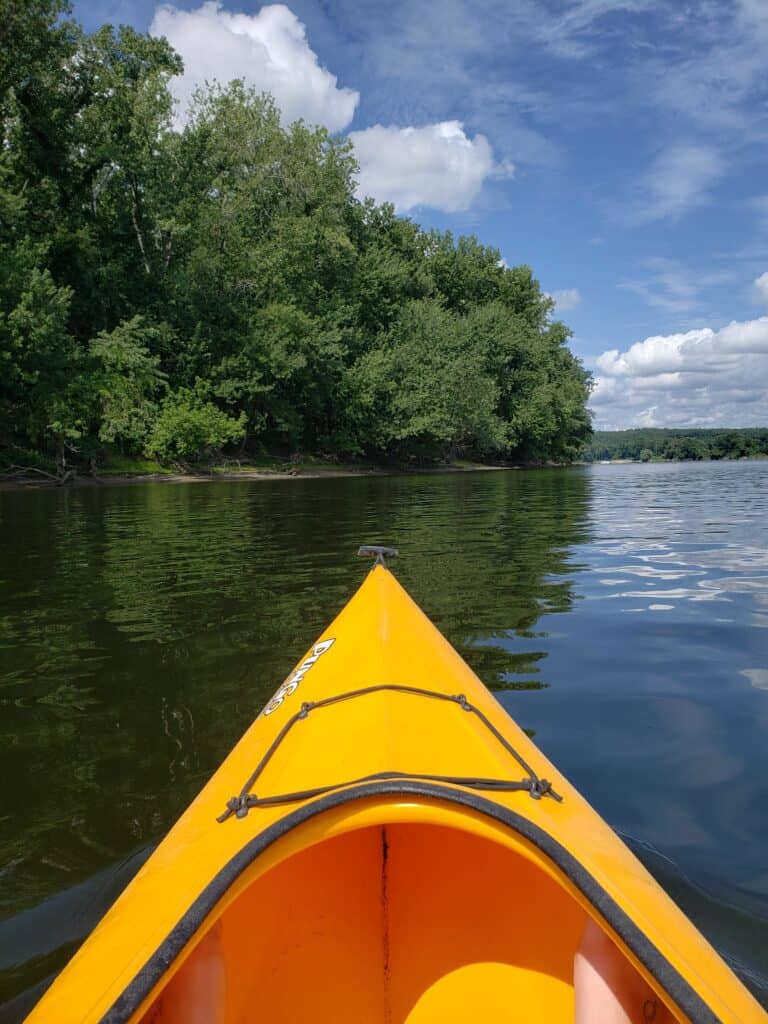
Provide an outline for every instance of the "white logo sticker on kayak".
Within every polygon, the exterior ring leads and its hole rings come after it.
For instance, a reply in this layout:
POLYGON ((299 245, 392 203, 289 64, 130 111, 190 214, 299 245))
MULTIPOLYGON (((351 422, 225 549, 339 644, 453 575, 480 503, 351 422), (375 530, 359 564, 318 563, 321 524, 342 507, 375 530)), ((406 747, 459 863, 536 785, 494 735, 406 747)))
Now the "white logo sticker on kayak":
POLYGON ((285 698, 294 693, 306 674, 316 662, 335 642, 335 637, 319 642, 314 646, 310 655, 291 674, 274 695, 264 709, 263 714, 269 715, 281 706, 285 698))

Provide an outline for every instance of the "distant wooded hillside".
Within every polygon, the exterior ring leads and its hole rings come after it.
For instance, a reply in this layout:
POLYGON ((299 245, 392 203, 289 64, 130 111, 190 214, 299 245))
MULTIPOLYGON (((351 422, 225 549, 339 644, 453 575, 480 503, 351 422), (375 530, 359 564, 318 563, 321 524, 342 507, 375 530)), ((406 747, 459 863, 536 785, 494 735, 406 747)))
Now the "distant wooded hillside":
POLYGON ((768 428, 671 429, 657 428, 640 428, 622 431, 595 431, 584 455, 587 461, 622 459, 638 459, 644 461, 655 459, 677 460, 732 459, 768 455, 768 428))

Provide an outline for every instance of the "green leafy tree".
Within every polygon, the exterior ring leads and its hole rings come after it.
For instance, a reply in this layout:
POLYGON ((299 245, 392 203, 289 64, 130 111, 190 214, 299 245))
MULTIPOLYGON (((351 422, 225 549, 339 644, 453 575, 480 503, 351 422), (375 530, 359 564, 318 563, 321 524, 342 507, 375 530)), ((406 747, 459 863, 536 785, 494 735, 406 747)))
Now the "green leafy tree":
POLYGON ((245 430, 245 417, 242 413, 236 420, 202 397, 201 392, 182 388, 164 400, 145 446, 145 453, 149 456, 171 461, 192 461, 210 456, 227 445, 241 440, 245 430))
POLYGON ((122 25, 118 31, 107 25, 81 42, 72 77, 82 102, 72 128, 72 155, 69 172, 72 183, 72 231, 60 244, 66 261, 60 272, 77 290, 79 298, 75 311, 79 332, 84 338, 95 325, 107 330, 123 319, 130 319, 138 310, 161 302, 162 284, 174 254, 178 234, 184 233, 173 208, 178 194, 177 137, 171 130, 172 100, 166 83, 183 65, 165 39, 155 39, 122 25))
POLYGON ((435 300, 414 300, 406 306, 399 320, 390 331, 385 345, 366 354, 354 368, 363 422, 370 430, 374 449, 400 455, 445 458, 469 451, 503 451, 506 442, 504 425, 495 412, 498 390, 483 366, 482 354, 470 347, 465 323, 435 300))
POLYGON ((90 343, 90 353, 96 365, 93 371, 93 384, 98 400, 98 439, 103 442, 116 442, 136 448, 142 446, 150 431, 158 411, 156 399, 165 383, 165 375, 158 369, 159 357, 150 353, 150 348, 157 335, 157 329, 145 323, 141 316, 122 323, 111 332, 102 332, 90 343))
POLYGON ((47 270, 34 269, 17 305, 6 318, 4 335, 11 357, 10 372, 3 385, 5 413, 15 426, 20 427, 25 437, 34 444, 54 450, 58 466, 64 467, 67 447, 82 437, 88 423, 91 399, 83 356, 67 328, 71 290, 56 286, 47 270))

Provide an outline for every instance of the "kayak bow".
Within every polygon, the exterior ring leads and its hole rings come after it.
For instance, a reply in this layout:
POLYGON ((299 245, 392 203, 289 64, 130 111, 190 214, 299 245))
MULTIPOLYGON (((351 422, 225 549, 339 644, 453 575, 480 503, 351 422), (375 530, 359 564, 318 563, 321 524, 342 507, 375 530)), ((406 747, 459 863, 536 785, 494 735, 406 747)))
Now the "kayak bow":
POLYGON ((265 1022, 432 1024, 469 1020, 573 1021, 573 956, 588 915, 609 933, 679 1022, 749 1024, 768 1018, 736 976, 609 827, 517 726, 389 572, 379 550, 376 564, 352 599, 304 657, 27 1019, 34 1024, 155 1024, 199 1020, 225 1024, 265 1022))

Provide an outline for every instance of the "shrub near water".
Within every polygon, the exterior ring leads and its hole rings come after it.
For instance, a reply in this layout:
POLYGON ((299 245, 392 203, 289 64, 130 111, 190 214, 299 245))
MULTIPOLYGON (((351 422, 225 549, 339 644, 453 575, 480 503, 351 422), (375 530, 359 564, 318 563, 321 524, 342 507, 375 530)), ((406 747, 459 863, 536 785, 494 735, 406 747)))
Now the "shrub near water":
POLYGON ((230 444, 261 452, 301 451, 402 460, 451 458, 572 459, 591 432, 586 406, 591 379, 567 347, 569 330, 551 317, 553 307, 526 266, 505 268, 498 251, 475 240, 422 229, 392 209, 354 196, 357 167, 349 140, 303 124, 282 125, 274 102, 235 83, 198 92, 182 131, 173 128, 169 80, 182 66, 167 41, 108 26, 88 36, 69 17, 64 0, 32 0, 4 12, 0 87, 0 448, 44 452, 65 464, 101 459, 104 449, 171 460, 201 459, 230 444))
POLYGON ((188 389, 181 389, 163 402, 145 447, 146 454, 166 460, 181 461, 215 452, 228 444, 242 440, 245 432, 245 414, 241 413, 239 419, 233 419, 210 402, 205 401, 188 389))

